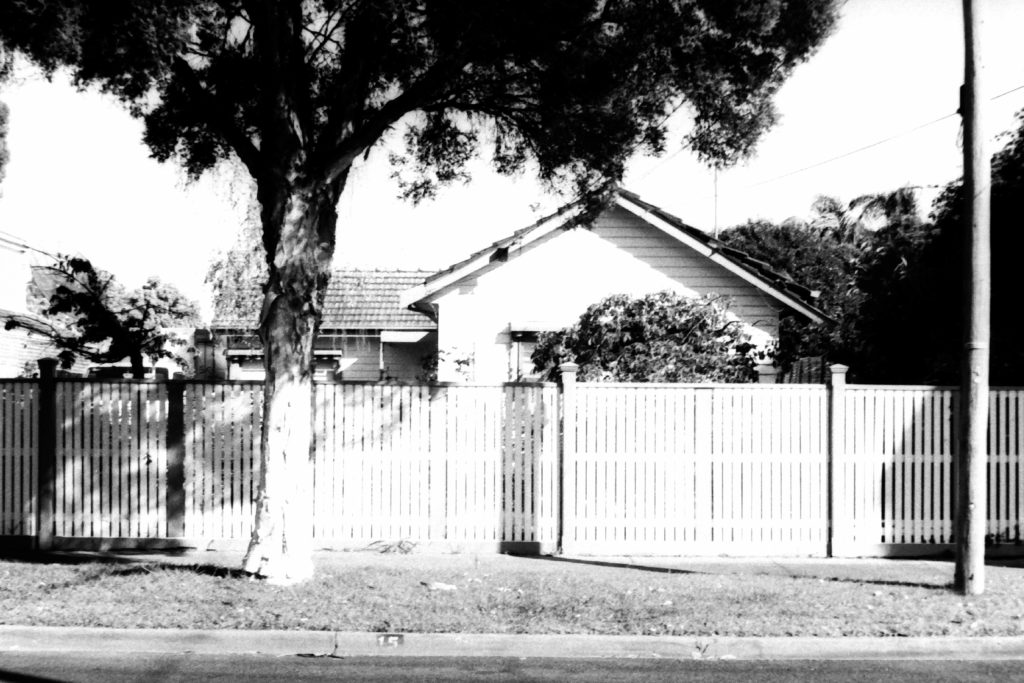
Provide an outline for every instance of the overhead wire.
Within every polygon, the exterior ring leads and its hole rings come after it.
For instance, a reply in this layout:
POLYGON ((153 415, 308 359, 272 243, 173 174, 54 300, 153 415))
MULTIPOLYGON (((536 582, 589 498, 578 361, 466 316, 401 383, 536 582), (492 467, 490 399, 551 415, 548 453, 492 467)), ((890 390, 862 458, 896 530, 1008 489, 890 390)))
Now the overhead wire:
POLYGON ((32 251, 46 256, 52 258, 57 258, 54 254, 30 244, 23 238, 7 231, 0 230, 0 248, 21 253, 28 251, 32 251))
MULTIPOLYGON (((845 152, 769 178, 744 186, 741 190, 754 188, 769 184, 849 157, 901 138, 959 115, 957 110, 900 132, 845 152)), ((662 167, 689 147, 684 145, 678 149, 642 175, 638 179, 644 179, 662 167)), ((1018 91, 1024 90, 1024 83, 989 98, 991 102, 1018 91)))

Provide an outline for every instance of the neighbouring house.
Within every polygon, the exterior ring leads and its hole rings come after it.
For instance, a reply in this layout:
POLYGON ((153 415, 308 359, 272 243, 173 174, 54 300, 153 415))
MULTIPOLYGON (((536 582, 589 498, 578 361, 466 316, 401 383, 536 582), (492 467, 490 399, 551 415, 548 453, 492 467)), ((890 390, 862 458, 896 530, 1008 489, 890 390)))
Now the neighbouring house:
POLYGON ((26 314, 17 313, 6 309, 0 309, 0 378, 9 378, 26 376, 37 370, 36 364, 39 358, 54 357, 57 352, 50 341, 28 330, 19 328, 8 330, 3 328, 3 322, 7 317, 16 315, 20 318, 26 318, 26 314))
MULTIPOLYGON (((38 320, 41 328, 45 323, 37 316, 0 307, 0 378, 30 377, 35 376, 38 371, 38 360, 42 358, 56 358, 60 352, 49 339, 28 329, 21 328, 5 329, 4 324, 9 317, 15 317, 23 321, 38 320)), ((78 358, 72 367, 61 372, 65 374, 84 375, 88 369, 88 363, 78 358)))
MULTIPOLYGON (((444 381, 503 382, 534 377, 531 355, 540 332, 562 329, 574 323, 587 307, 612 294, 639 296, 669 289, 688 296, 719 295, 731 300, 731 312, 745 325, 755 345, 766 347, 777 337, 780 316, 795 315, 819 322, 829 319, 815 304, 817 294, 719 241, 627 191, 618 190, 609 205, 590 224, 582 225, 580 205, 571 205, 431 276, 402 294, 401 304, 437 323, 438 379, 444 381)), ((766 366, 764 380, 774 371, 766 366)))
MULTIPOLYGON (((400 306, 399 295, 423 280, 431 273, 417 270, 346 270, 333 272, 325 299, 320 332, 315 342, 315 380, 375 381, 392 379, 412 381, 425 377, 430 370, 425 368, 436 355, 436 323, 428 315, 400 306)), ((262 348, 257 332, 259 310, 232 315, 223 315, 214 320, 209 330, 198 330, 195 339, 197 377, 216 379, 262 379, 264 375, 262 348)))

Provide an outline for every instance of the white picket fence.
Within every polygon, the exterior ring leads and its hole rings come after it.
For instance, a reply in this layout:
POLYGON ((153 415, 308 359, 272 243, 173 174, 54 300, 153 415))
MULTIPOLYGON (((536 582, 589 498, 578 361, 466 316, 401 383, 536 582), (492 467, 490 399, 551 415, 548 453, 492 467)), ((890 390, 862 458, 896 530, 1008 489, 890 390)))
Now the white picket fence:
POLYGON ((807 385, 666 385, 582 384, 577 387, 575 413, 576 437, 566 458, 566 502, 564 548, 570 552, 687 554, 716 552, 810 554, 825 552, 828 543, 827 482, 826 396, 824 387, 807 385))
POLYGON ((56 536, 84 538, 94 537, 128 539, 166 536, 166 419, 167 393, 165 383, 58 382, 56 388, 56 452, 54 524, 56 536))
MULTIPOLYGON (((557 512, 557 389, 556 385, 412 386, 377 384, 320 384, 315 387, 316 440, 313 467, 314 537, 319 547, 362 547, 376 541, 440 542, 465 547, 517 542, 555 543, 557 512)), ((190 384, 185 391, 186 536, 197 539, 246 541, 251 532, 258 475, 262 386, 253 384, 190 384)))
MULTIPOLYGON (((570 553, 882 555, 932 550, 953 541, 953 463, 957 440, 957 391, 948 388, 861 386, 583 384, 567 383, 564 390, 553 384, 464 385, 318 384, 315 388, 316 437, 313 474, 314 533, 318 547, 347 548, 404 540, 463 548, 562 548, 570 553)), ((58 380, 53 391, 55 420, 53 532, 60 542, 85 539, 106 543, 179 537, 192 544, 243 544, 250 535, 258 477, 262 386, 252 383, 165 383, 58 380)), ((0 536, 36 535, 36 489, 40 471, 40 385, 32 380, 0 381, 0 536)), ((990 540, 1003 544, 1021 543, 1024 390, 999 389, 991 391, 988 507, 990 540)))
POLYGON ((34 505, 37 473, 36 468, 38 449, 36 383, 29 381, 1 381, 0 386, 0 536, 32 535, 36 534, 34 505))

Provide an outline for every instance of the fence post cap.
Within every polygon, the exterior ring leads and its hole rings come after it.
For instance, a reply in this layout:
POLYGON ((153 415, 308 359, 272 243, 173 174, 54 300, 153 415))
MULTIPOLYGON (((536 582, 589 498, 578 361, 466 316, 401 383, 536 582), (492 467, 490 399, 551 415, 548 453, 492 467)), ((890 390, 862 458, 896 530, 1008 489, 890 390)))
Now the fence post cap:
POLYGON ((758 375, 758 383, 776 383, 779 370, 773 363, 763 363, 755 365, 755 369, 758 375))
POLYGON ((827 378, 827 384, 831 387, 840 389, 846 385, 846 377, 849 367, 841 364, 833 364, 829 366, 830 373, 827 378))
POLYGON ((579 369, 579 365, 575 363, 571 362, 560 363, 559 368, 560 372, 564 374, 569 373, 577 373, 579 369))

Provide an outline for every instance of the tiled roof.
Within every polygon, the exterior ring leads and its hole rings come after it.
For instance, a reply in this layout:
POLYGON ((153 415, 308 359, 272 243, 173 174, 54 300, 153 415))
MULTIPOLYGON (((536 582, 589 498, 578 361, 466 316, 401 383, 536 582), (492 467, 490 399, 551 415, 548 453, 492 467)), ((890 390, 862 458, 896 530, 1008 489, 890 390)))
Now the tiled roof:
MULTIPOLYGON (((408 329, 423 330, 436 329, 436 324, 424 314, 403 308, 399 303, 399 296, 401 292, 423 282, 432 273, 428 271, 410 270, 346 270, 336 270, 332 275, 325 299, 321 329, 382 329, 397 330, 408 329)), ((242 318, 218 318, 213 323, 213 328, 254 327, 258 324, 259 309, 242 318)))
MULTIPOLYGON (((656 206, 644 201, 636 194, 620 188, 615 191, 618 196, 650 213, 724 258, 758 278, 774 289, 795 299, 824 319, 828 319, 827 315, 817 307, 817 293, 799 284, 787 275, 772 270, 769 264, 749 256, 743 252, 731 247, 656 206)), ((458 270, 489 253, 492 259, 500 258, 500 253, 525 238, 532 232, 548 224, 550 220, 561 218, 564 228, 574 227, 578 219, 580 203, 576 202, 564 206, 556 212, 477 252, 444 270, 435 273, 426 279, 427 284, 458 270)))
POLYGON ((423 282, 431 274, 427 271, 362 271, 351 270, 336 272, 332 278, 325 301, 323 327, 379 329, 436 329, 436 324, 424 315, 401 307, 399 303, 399 296, 401 292, 423 282))

